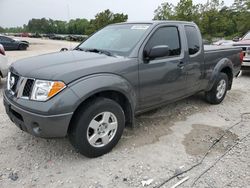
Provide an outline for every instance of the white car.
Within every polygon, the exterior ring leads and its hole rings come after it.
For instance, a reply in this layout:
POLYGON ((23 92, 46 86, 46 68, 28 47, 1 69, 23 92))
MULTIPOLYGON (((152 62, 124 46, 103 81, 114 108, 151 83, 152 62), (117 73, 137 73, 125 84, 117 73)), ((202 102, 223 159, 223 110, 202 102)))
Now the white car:
POLYGON ((2 45, 0 43, 0 80, 1 82, 1 78, 5 78, 7 76, 8 72, 8 60, 6 56, 5 55, 5 51, 2 45))
POLYGON ((224 46, 233 45, 235 42, 231 40, 220 40, 218 41, 213 43, 213 45, 224 46))

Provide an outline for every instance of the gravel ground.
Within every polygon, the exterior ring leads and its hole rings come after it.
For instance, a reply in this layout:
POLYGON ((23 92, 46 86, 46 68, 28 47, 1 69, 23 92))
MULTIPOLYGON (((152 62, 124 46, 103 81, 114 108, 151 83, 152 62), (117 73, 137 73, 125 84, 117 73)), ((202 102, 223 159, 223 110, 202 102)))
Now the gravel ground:
MULTIPOLYGON (((250 187, 250 135, 250 114, 240 115, 250 111, 250 100, 249 96, 250 90, 250 74, 244 74, 240 79, 235 79, 232 90, 228 94, 223 103, 215 106, 205 103, 201 93, 187 99, 169 105, 163 108, 143 114, 136 118, 136 124, 134 129, 126 129, 121 140, 111 153, 95 159, 88 159, 75 152, 67 138, 46 140, 34 137, 21 131, 8 119, 1 101, 0 109, 0 187, 83 187, 104 188, 143 187, 143 181, 150 182, 149 187, 156 187, 172 176, 186 170, 201 160, 208 149, 220 136, 225 135, 211 150, 202 164, 162 185, 162 187, 170 187, 185 177, 190 178, 179 187, 250 187), (212 165, 213 167, 201 176, 204 171, 212 165)), ((31 43, 31 47, 26 51, 11 51, 7 53, 11 62, 18 59, 30 56, 56 51, 63 47, 71 47, 77 44, 60 41, 55 41, 36 39, 28 39, 31 43)), ((4 79, 0 86, 1 91, 6 81, 4 79)), ((2 102, 2 91, 0 98, 2 102)))

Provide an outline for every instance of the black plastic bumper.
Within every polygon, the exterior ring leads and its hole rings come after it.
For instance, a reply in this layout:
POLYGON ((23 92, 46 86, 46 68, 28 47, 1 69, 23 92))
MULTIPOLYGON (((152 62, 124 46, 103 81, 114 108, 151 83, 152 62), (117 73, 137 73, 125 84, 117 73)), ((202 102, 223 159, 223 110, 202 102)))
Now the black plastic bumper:
POLYGON ((41 115, 27 111, 17 106, 10 101, 4 94, 3 100, 6 112, 13 123, 22 130, 31 134, 38 137, 46 138, 63 137, 67 135, 67 132, 70 122, 73 113, 62 114, 56 115, 47 116, 41 115))

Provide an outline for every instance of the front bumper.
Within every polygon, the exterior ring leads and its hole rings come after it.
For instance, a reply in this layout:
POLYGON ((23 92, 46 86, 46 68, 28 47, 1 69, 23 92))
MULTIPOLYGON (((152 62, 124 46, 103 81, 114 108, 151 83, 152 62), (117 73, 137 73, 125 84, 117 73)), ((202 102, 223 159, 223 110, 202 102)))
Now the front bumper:
POLYGON ((4 93, 3 101, 5 106, 6 112, 13 123, 22 130, 31 134, 38 137, 46 138, 63 137, 67 135, 67 132, 73 113, 74 112, 70 113, 62 114, 46 116, 31 112, 30 112, 19 107, 9 100, 4 93))

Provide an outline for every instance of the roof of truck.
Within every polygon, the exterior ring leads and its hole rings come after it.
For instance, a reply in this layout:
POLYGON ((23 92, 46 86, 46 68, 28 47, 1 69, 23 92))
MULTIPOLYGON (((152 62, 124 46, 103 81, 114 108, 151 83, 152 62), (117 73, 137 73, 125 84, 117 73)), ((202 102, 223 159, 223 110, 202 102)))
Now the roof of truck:
POLYGON ((152 21, 142 21, 132 22, 128 22, 116 23, 119 24, 156 24, 167 23, 182 24, 196 24, 193 22, 184 21, 168 20, 154 20, 152 21))

